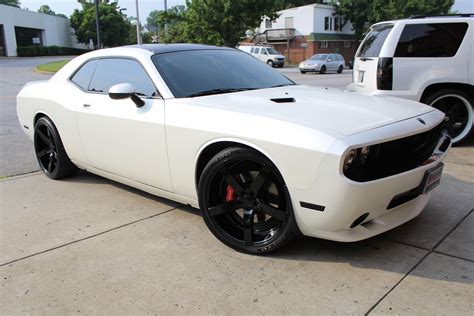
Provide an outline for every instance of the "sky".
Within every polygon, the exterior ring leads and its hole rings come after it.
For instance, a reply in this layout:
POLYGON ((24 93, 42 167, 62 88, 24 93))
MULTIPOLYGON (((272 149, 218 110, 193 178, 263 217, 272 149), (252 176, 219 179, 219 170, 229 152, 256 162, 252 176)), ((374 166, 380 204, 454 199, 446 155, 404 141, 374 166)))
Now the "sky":
MULTIPOLYGON (((56 13, 62 13, 69 17, 75 8, 81 8, 80 4, 75 0, 20 0, 21 8, 27 8, 31 11, 37 11, 41 5, 46 4, 56 13)), ((164 10, 164 0, 139 0, 139 8, 140 20, 142 24, 146 23, 146 19, 151 11, 156 10, 164 10)), ((135 0, 118 0, 119 7, 128 9, 123 12, 129 16, 136 17, 136 11, 135 0)), ((168 9, 169 8, 175 5, 181 5, 185 4, 185 0, 167 0, 168 9)))
MULTIPOLYGON (((80 6, 76 0, 20 0, 22 8, 27 8, 32 11, 37 11, 40 6, 44 4, 49 5, 51 9, 57 13, 61 13, 70 16, 75 8, 80 8, 80 6)), ((162 10, 164 7, 164 0, 139 0, 139 9, 140 19, 143 24, 151 11, 156 10, 162 10)), ((474 13, 474 0, 456 0, 453 9, 461 13, 474 13)), ((125 12, 128 16, 136 17, 135 0, 119 0, 118 3, 121 8, 128 8, 125 12)), ((181 5, 185 3, 185 0, 168 0, 167 3, 169 8, 175 5, 181 5)))

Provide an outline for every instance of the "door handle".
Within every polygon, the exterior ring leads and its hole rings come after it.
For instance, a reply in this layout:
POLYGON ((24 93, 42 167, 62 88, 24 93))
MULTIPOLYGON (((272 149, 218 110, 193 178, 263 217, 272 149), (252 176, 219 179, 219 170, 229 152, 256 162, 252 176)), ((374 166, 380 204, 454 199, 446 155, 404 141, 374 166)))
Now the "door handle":
POLYGON ((90 107, 92 105, 88 104, 83 104, 83 107, 90 107))

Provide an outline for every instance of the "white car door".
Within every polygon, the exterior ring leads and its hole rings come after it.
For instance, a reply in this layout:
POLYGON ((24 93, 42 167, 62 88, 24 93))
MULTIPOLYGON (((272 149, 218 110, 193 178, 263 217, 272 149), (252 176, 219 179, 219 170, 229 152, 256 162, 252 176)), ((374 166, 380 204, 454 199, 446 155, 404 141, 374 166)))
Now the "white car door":
POLYGON ((166 145, 164 121, 164 100, 159 97, 156 88, 140 63, 134 59, 116 58, 106 58, 98 60, 93 76, 88 87, 88 92, 84 92, 83 105, 76 110, 76 117, 77 125, 86 157, 90 166, 135 181, 165 190, 172 191, 166 145), (120 83, 130 83, 141 98, 145 103, 142 107, 138 107, 130 98, 119 100, 113 100, 108 95, 109 87, 120 83))

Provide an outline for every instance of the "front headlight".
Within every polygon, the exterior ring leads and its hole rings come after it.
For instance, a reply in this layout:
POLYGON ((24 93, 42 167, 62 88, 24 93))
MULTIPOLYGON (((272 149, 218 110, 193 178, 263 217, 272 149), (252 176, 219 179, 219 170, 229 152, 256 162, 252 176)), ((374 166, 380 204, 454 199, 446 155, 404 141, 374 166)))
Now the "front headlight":
POLYGON ((368 146, 349 150, 346 154, 344 158, 343 169, 344 173, 345 173, 351 169, 364 164, 367 160, 369 156, 370 152, 370 147, 368 146))

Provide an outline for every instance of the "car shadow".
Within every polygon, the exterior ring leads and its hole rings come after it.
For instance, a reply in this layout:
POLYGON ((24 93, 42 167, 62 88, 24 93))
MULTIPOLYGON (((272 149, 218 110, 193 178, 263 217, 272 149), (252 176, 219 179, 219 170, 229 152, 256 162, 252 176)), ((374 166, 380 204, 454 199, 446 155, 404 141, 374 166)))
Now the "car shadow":
MULTIPOLYGON (((350 243, 335 242, 311 237, 300 236, 288 245, 270 254, 261 257, 276 261, 283 260, 302 261, 320 263, 348 264, 352 267, 360 269, 375 269, 403 275, 409 271, 423 259, 430 249, 398 241, 391 234, 398 229, 404 235, 411 232, 423 235, 434 233, 429 229, 419 232, 420 228, 425 229, 423 216, 427 218, 435 214, 439 221, 443 221, 449 217, 449 209, 445 209, 440 212, 429 204, 420 217, 414 219, 390 232, 362 241, 350 243)), ((101 184, 111 185, 118 188, 161 203, 170 205, 177 204, 170 200, 155 196, 131 187, 82 171, 77 176, 65 179, 65 181, 90 185, 101 184)), ((468 283, 474 283, 473 276, 465 275, 469 272, 457 271, 450 277, 449 282, 468 283)), ((443 281, 448 281, 443 273, 437 274, 428 274, 415 269, 411 275, 443 281)), ((441 194, 446 205, 456 204, 457 192, 444 190, 441 194)), ((446 186, 453 187, 459 187, 472 186, 472 183, 460 180, 448 174, 449 182, 446 186)), ((194 216, 201 216, 198 209, 184 205, 178 206, 178 211, 194 216)), ((215 238, 205 228, 205 221, 199 221, 203 232, 209 233, 208 238, 215 238)), ((218 250, 224 252, 235 251, 222 245, 223 249, 218 250)), ((446 231, 442 232, 443 236, 438 236, 439 240, 452 229, 451 225, 446 231)))

